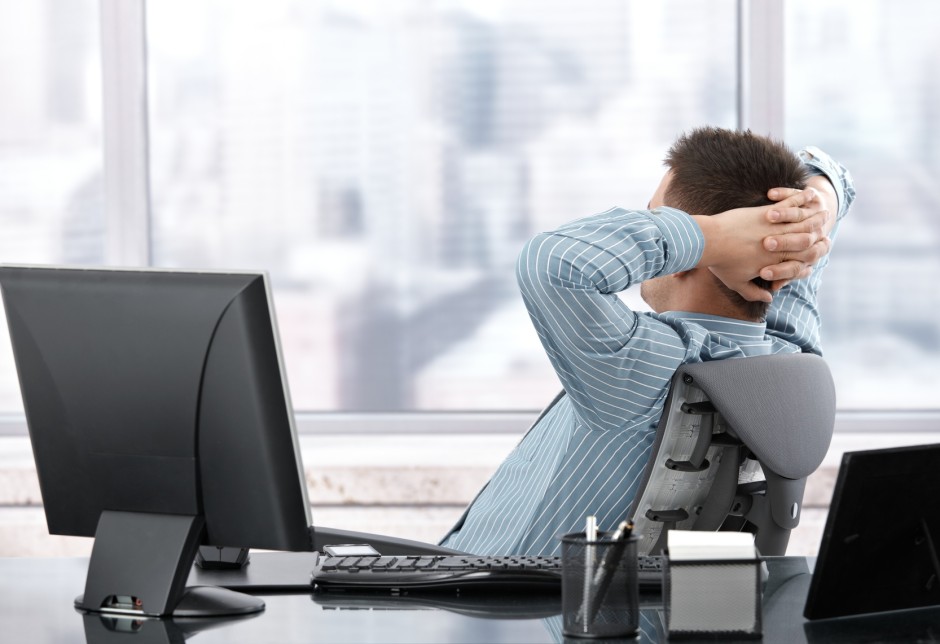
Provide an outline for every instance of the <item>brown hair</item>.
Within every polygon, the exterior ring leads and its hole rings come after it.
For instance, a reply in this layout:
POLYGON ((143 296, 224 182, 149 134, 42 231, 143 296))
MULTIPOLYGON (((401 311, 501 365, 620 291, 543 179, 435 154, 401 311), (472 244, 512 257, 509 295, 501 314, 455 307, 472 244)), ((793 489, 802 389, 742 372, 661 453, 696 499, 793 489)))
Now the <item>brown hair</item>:
MULTIPOLYGON (((671 170, 672 176, 664 196, 665 205, 677 208, 694 215, 711 215, 737 208, 767 205, 774 203, 766 197, 768 190, 774 187, 804 188, 808 175, 800 159, 782 142, 747 131, 736 131, 711 127, 702 127, 681 135, 669 149, 664 164, 671 170)), ((718 281, 723 291, 747 319, 764 320, 770 304, 765 302, 750 302, 718 281)), ((761 288, 769 289, 770 283, 758 277, 752 281, 761 288)))

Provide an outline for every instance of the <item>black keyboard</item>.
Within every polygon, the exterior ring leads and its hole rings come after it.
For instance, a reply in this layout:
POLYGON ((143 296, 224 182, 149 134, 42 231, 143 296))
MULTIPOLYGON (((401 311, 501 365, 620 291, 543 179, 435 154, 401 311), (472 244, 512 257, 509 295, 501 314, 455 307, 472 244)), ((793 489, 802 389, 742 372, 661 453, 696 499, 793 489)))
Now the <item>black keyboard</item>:
MULTIPOLYGON (((318 554, 311 577, 312 583, 322 590, 369 590, 395 592, 411 590, 447 590, 479 588, 510 590, 538 590, 559 592, 561 584, 561 558, 536 556, 473 556, 469 555, 332 557, 318 554)), ((639 556, 638 561, 639 586, 641 591, 659 590, 662 583, 663 559, 658 556, 639 556)))

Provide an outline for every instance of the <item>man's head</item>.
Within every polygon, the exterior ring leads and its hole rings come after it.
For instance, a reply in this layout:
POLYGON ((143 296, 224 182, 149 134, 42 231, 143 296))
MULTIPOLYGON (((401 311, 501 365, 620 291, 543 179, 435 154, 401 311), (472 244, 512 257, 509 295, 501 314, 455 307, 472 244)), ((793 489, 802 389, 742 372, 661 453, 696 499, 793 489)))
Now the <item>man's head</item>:
MULTIPOLYGON (((807 173, 800 159, 781 142, 751 133, 710 127, 702 127, 680 136, 667 153, 665 164, 668 170, 650 202, 650 209, 664 205, 677 208, 693 215, 711 215, 737 208, 770 205, 767 192, 774 187, 805 187, 807 173)), ((764 319, 769 304, 762 302, 749 302, 723 284, 706 269, 695 269, 686 273, 658 278, 642 283, 641 296, 658 312, 680 308, 726 315, 756 321, 764 319)), ((769 288, 769 283, 756 277, 754 282, 763 288, 769 288)))

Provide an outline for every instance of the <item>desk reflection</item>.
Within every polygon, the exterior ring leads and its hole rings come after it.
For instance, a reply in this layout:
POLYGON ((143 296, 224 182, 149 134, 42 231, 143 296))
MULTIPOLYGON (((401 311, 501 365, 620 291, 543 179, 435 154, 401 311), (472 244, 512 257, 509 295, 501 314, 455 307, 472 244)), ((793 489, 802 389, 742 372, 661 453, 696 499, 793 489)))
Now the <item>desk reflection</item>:
POLYGON ((264 613, 260 612, 240 616, 216 618, 159 619, 153 618, 117 617, 90 613, 82 613, 86 644, 179 644, 200 632, 254 619, 264 613))

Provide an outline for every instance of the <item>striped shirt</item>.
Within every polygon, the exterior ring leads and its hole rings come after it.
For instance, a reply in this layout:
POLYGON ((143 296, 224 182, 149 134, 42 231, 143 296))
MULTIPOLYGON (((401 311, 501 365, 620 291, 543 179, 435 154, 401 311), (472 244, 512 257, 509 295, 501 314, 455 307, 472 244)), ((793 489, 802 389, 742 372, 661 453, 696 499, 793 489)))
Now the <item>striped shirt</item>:
MULTIPOLYGON (((684 363, 800 351, 820 353, 816 294, 828 257, 820 261, 809 279, 792 282, 776 294, 765 324, 690 312, 638 313, 629 309, 615 294, 641 281, 694 268, 703 253, 704 239, 693 219, 683 212, 665 206, 652 212, 616 209, 569 223, 552 232, 537 235, 525 245, 516 268, 521 292, 535 328, 565 391, 538 420, 502 464, 441 544, 475 554, 559 554, 561 534, 580 531, 586 514, 596 515, 601 530, 610 530, 627 515, 649 455, 673 373, 684 363)), ((844 216, 855 194, 851 178, 845 169, 815 147, 800 152, 812 172, 825 174, 835 186, 839 202, 838 220, 844 216)))

